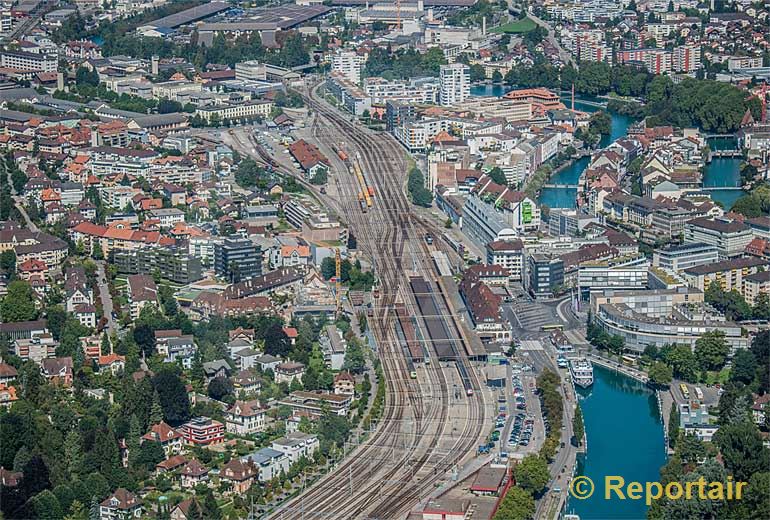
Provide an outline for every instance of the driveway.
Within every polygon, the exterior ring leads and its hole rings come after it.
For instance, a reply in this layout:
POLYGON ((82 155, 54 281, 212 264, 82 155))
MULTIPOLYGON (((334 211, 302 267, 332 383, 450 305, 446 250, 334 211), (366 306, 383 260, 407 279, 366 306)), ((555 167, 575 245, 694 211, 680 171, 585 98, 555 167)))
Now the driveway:
POLYGON ((104 316, 107 320, 106 330, 109 335, 116 330, 116 325, 113 316, 113 310, 114 308, 112 298, 109 289, 109 285, 106 280, 105 261, 101 260, 96 262, 97 266, 97 283, 104 316))

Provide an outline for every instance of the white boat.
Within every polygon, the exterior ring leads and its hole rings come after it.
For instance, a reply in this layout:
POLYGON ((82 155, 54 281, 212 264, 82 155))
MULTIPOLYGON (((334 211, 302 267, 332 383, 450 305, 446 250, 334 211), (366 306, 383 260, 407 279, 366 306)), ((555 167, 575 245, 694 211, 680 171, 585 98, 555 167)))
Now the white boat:
POLYGON ((585 358, 576 358, 570 360, 570 364, 569 366, 572 377, 575 384, 583 388, 586 388, 592 385, 594 381, 592 363, 585 358))

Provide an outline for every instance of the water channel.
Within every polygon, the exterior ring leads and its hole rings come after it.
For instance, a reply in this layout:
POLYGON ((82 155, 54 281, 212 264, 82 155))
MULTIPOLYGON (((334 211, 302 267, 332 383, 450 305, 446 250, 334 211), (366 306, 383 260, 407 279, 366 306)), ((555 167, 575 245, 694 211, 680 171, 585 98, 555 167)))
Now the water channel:
POLYGON ((594 385, 588 389, 577 389, 584 418, 587 441, 587 453, 579 459, 577 475, 585 475, 594 481, 596 492, 585 500, 569 499, 566 512, 578 514, 582 520, 634 519, 639 520, 646 518, 646 506, 643 500, 604 500, 604 479, 606 475, 623 477, 626 482, 635 481, 644 482, 659 481, 659 471, 665 462, 665 451, 663 425, 655 394, 645 385, 627 376, 594 364, 594 385))
MULTIPOLYGON (((704 188, 728 188, 740 186, 740 178, 739 169, 741 158, 716 158, 706 166, 704 174, 704 188)), ((576 188, 545 188, 541 191, 539 202, 553 208, 575 208, 576 188)), ((582 172, 588 165, 590 158, 584 157, 574 162, 569 166, 555 174, 551 178, 550 183, 557 184, 576 184, 582 172)), ((626 134, 634 119, 626 115, 610 112, 612 122, 610 135, 601 137, 600 147, 604 147, 626 134)), ((732 189, 723 189, 719 190, 708 190, 713 200, 722 204, 725 209, 729 209, 738 198, 743 195, 743 191, 732 189)), ((479 85, 471 88, 471 94, 475 96, 502 96, 511 88, 501 85, 479 85)), ((721 139, 708 142, 713 149, 723 149, 735 146, 731 139, 721 139)), ((587 112, 594 112, 601 109, 591 104, 587 104, 576 98, 575 109, 587 112)), ((564 98, 565 104, 569 104, 569 100, 564 98)))

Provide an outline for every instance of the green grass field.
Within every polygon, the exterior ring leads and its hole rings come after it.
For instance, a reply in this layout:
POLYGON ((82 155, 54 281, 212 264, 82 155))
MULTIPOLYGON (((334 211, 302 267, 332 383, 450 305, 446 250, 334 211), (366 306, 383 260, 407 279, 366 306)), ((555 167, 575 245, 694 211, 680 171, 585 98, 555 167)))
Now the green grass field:
POLYGON ((528 18, 523 18, 525 19, 516 20, 500 26, 491 29, 492 32, 515 34, 520 34, 528 32, 532 30, 536 27, 536 23, 532 20, 528 18))

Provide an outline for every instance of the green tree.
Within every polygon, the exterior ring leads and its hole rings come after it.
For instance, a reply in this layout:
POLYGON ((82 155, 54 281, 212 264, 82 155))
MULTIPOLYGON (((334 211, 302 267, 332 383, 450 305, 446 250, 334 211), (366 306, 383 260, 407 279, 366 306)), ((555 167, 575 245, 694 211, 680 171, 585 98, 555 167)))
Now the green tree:
POLYGON ((760 293, 756 298, 752 312, 753 319, 760 320, 770 320, 770 295, 766 293, 760 293))
POLYGON ((667 364, 672 367, 674 376, 689 382, 693 382, 697 380, 698 363, 691 349, 688 345, 674 345, 667 349, 662 354, 663 361, 667 364))
POLYGON ((591 117, 589 123, 589 127, 592 132, 603 135, 609 135, 611 132, 611 126, 612 120, 609 114, 604 111, 596 111, 591 117))
POLYGON ((329 280, 336 275, 336 263, 335 258, 328 256, 322 260, 321 269, 321 274, 325 280, 329 280))
POLYGON ((535 510, 535 505, 534 500, 531 494, 517 485, 510 488, 502 500, 493 520, 527 520, 534 517, 535 510))
POLYGON ((0 253, 0 270, 5 273, 8 274, 14 273, 16 269, 16 255, 14 249, 9 249, 0 253))
POLYGON ((755 425, 748 420, 737 423, 722 424, 714 436, 714 442, 719 448, 725 467, 731 475, 733 475, 736 481, 747 481, 754 474, 767 470, 770 466, 770 450, 763 446, 762 436, 755 425))
POLYGON ((668 442, 670 448, 675 448, 677 440, 679 436, 679 428, 680 418, 678 410, 676 405, 672 405, 670 410, 668 426, 668 442))
POLYGON ((358 340, 353 338, 355 341, 350 342, 345 353, 343 365, 342 369, 350 372, 354 374, 362 374, 366 367, 366 362, 363 350, 358 340))
POLYGON ((728 355, 730 350, 729 346, 725 339, 725 335, 723 331, 715 330, 703 334, 695 343, 695 355, 699 362, 701 369, 706 370, 719 370, 724 367, 728 355))
POLYGON ((78 500, 74 500, 69 509, 69 514, 64 517, 64 520, 88 520, 88 512, 85 507, 83 503, 78 500))
POLYGON ((536 496, 540 494, 544 491, 546 485, 550 479, 550 475, 546 460, 536 455, 531 454, 524 457, 519 464, 514 467, 514 474, 517 485, 526 491, 536 496))
POLYGON ((575 411, 573 418, 573 432, 577 446, 582 445, 585 431, 584 426, 583 416, 581 407, 578 402, 575 411))
POLYGON ((673 369, 664 363, 658 362, 654 362, 647 372, 650 379, 650 382, 657 386, 668 386, 672 382, 673 376, 673 369))
POLYGON ((77 429, 72 429, 67 435, 65 439, 64 450, 65 459, 67 463, 68 471, 71 477, 79 475, 82 470, 83 462, 82 439, 80 433, 77 429))
POLYGON ((747 349, 740 349, 735 354, 732 361, 732 367, 730 373, 730 380, 736 382, 740 382, 744 384, 748 384, 753 383, 757 368, 757 361, 753 353, 747 349))
POLYGON ((229 378, 220 376, 212 379, 209 383, 207 391, 210 398, 221 401, 226 397, 233 394, 234 390, 233 384, 229 378))
POLYGON ((44 490, 32 498, 32 509, 35 514, 35 518, 43 520, 60 520, 64 515, 60 504, 56 496, 49 490, 44 490))
POLYGON ((0 314, 4 322, 15 322, 32 320, 36 318, 38 314, 35 303, 36 299, 32 287, 25 281, 17 280, 10 283, 7 288, 7 293, 0 306, 0 314))
POLYGON ((488 176, 492 179, 492 181, 498 184, 506 187, 508 183, 503 171, 498 167, 494 167, 488 172, 488 176))
POLYGON ((164 365, 153 378, 152 382, 159 397, 160 403, 162 407, 164 419, 171 425, 178 425, 186 421, 191 417, 190 410, 190 403, 185 386, 179 376, 179 371, 178 367, 171 365, 164 365))
POLYGON ((218 520, 222 518, 221 512, 219 508, 213 493, 211 489, 207 489, 202 501, 201 508, 202 514, 204 518, 214 520, 218 520))

